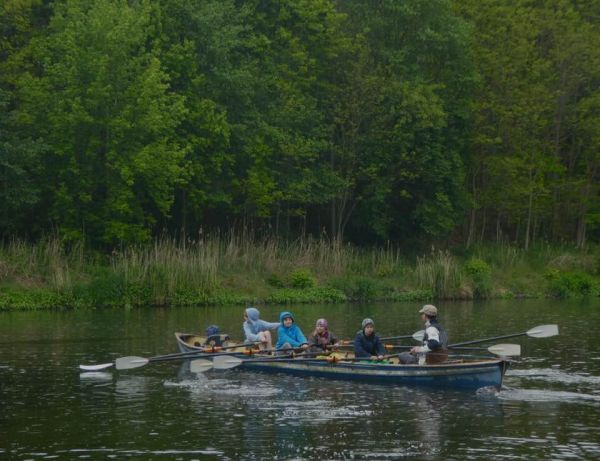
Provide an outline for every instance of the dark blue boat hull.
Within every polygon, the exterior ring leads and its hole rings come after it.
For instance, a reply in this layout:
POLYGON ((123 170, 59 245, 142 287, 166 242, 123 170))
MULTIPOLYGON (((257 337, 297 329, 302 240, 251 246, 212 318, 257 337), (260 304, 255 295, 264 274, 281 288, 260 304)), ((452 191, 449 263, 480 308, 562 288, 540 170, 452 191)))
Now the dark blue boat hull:
POLYGON ((502 384, 504 374, 508 366, 508 361, 492 359, 478 362, 441 365, 388 365, 366 364, 347 362, 327 363, 323 361, 289 362, 247 362, 240 366, 247 370, 271 373, 284 373, 299 376, 367 382, 398 385, 428 386, 445 388, 466 389, 475 389, 491 386, 499 389, 502 384))
MULTIPOLYGON (((502 385, 504 375, 510 362, 500 359, 485 359, 467 362, 461 361, 435 365, 409 365, 366 363, 343 361, 332 363, 322 360, 256 361, 246 361, 237 368, 252 371, 271 373, 283 373, 297 376, 379 383, 397 385, 424 386, 459 389, 476 389, 484 387, 494 387, 499 389, 502 385)), ((186 343, 191 335, 176 333, 177 342, 180 352, 187 352, 200 349, 186 343)), ((244 360, 249 358, 240 353, 237 357, 244 360)))

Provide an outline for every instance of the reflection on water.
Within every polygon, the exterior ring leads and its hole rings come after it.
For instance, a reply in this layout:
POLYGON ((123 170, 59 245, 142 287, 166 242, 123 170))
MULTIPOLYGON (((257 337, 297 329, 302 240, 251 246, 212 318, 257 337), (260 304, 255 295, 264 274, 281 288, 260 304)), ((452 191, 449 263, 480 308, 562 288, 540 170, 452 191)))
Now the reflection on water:
POLYGON ((86 372, 80 373, 79 377, 82 382, 89 381, 112 381, 113 377, 112 373, 105 372, 101 372, 95 371, 97 372, 86 372))
MULTIPOLYGON (((191 375, 188 362, 152 363, 138 369, 123 371, 112 370, 80 373, 79 363, 105 363, 127 355, 152 356, 175 351, 174 330, 197 330, 212 322, 235 334, 240 327, 239 308, 227 308, 49 313, 15 313, 0 318, 0 459, 137 459, 141 460, 264 459, 469 459, 473 460, 600 459, 600 355, 594 351, 595 339, 580 333, 600 325, 600 303, 582 317, 579 304, 556 304, 546 301, 521 303, 517 310, 510 303, 448 304, 444 323, 456 341, 523 331, 537 324, 560 323, 562 336, 539 340, 522 338, 523 356, 508 372, 502 391, 488 388, 472 392, 398 387, 263 374, 236 369, 191 375)), ((412 305, 374 306, 305 306, 298 315, 298 322, 311 325, 326 308, 331 327, 342 337, 350 337, 364 316, 390 320, 379 324, 383 334, 396 334, 419 329, 412 305)), ((277 308, 264 308, 264 318, 275 318, 277 308)))

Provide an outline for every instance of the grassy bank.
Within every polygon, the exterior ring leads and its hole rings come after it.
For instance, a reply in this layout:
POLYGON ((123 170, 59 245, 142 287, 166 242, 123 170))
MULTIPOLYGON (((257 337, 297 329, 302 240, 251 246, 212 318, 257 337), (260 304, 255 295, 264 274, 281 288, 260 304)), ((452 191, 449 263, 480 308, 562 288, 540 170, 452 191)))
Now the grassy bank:
POLYGON ((434 299, 467 299, 482 298, 599 296, 600 290, 600 250, 582 250, 544 245, 527 251, 508 245, 486 246, 452 252, 435 250, 420 256, 408 256, 393 248, 363 249, 321 240, 287 241, 268 239, 259 242, 233 235, 228 238, 208 238, 180 243, 165 238, 151 246, 113 251, 110 255, 88 252, 82 247, 64 248, 56 238, 29 245, 17 240, 0 246, 0 309, 26 309, 158 306, 261 303, 343 302, 356 300, 423 301, 434 299))

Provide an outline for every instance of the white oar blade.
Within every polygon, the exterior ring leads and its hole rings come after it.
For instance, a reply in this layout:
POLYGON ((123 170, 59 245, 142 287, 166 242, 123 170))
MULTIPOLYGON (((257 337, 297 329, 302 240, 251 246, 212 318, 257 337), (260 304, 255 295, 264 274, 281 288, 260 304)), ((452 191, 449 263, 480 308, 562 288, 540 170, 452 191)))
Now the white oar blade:
POLYGON ((84 371, 97 371, 109 368, 113 366, 113 365, 112 361, 111 363, 107 363, 94 365, 79 365, 79 368, 84 371))
POLYGON ((424 336, 425 332, 424 330, 420 330, 416 332, 415 332, 412 337, 417 341, 423 341, 424 336))
POLYGON ((244 361, 236 357, 230 356, 216 356, 213 360, 212 364, 215 369, 221 370, 233 368, 239 366, 244 361))
POLYGON ((536 338, 542 338, 554 336, 559 334, 558 325, 550 324, 552 325, 541 325, 533 328, 526 332, 528 336, 536 338))
POLYGON ((507 357, 510 356, 520 356, 521 352, 521 346, 518 344, 497 344, 487 348, 488 351, 495 355, 507 357))
POLYGON ((190 362, 190 371, 193 373, 202 373, 209 370, 213 368, 213 364, 210 360, 202 359, 198 359, 190 362))
POLYGON ((149 361, 147 358, 134 356, 126 356, 128 357, 123 357, 116 359, 115 364, 117 370, 121 370, 137 368, 146 365, 149 361))

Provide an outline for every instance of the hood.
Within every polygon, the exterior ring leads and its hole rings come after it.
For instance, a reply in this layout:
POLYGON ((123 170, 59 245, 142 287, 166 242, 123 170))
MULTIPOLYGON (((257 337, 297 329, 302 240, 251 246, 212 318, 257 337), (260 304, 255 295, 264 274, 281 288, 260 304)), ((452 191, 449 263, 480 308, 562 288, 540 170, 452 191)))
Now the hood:
POLYGON ((291 317, 294 322, 296 321, 290 311, 284 311, 280 313, 279 319, 281 324, 283 325, 283 321, 285 317, 291 317))
POLYGON ((252 324, 252 322, 256 322, 259 318, 259 310, 255 308, 251 307, 249 308, 247 308, 246 311, 245 311, 248 317, 248 319, 252 324))

